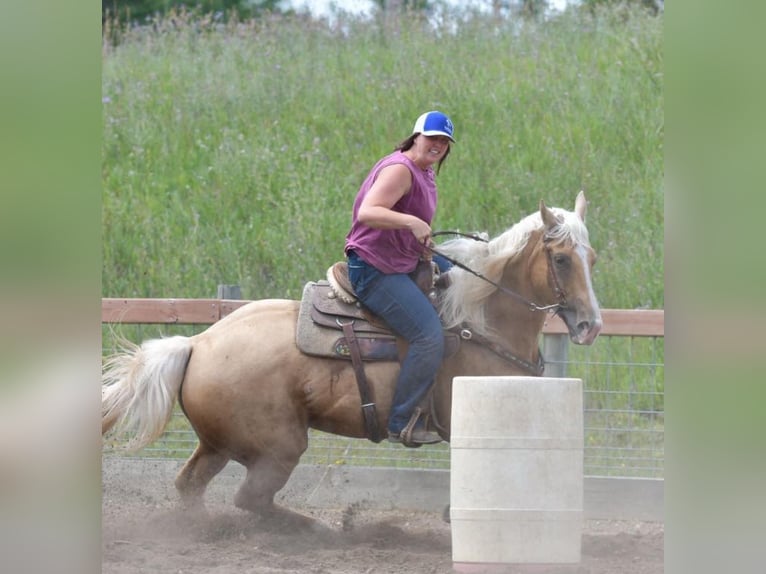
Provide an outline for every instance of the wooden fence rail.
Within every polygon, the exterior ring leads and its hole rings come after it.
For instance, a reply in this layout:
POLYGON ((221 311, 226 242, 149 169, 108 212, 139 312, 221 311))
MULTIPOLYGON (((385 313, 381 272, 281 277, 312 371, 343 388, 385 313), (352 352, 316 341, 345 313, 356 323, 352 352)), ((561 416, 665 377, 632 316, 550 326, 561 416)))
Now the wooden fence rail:
MULTIPOLYGON (((606 358, 610 363, 623 365, 635 380, 650 380, 652 391, 641 395, 652 394, 650 411, 632 412, 632 406, 613 405, 613 400, 623 400, 632 390, 624 391, 618 386, 612 386, 610 367, 602 368, 601 355, 589 363, 585 372, 589 379, 598 379, 600 386, 586 387, 585 395, 599 401, 608 394, 608 407, 592 406, 584 413, 586 444, 584 454, 586 477, 586 505, 590 512, 606 512, 603 517, 632 518, 649 516, 649 520, 662 520, 664 449, 664 370, 651 364, 626 364, 622 355, 606 358), (605 417, 618 422, 604 424, 605 417)), ((102 298, 102 323, 186 325, 210 325, 251 301, 228 298, 219 291, 218 298, 202 299, 102 298)), ((326 477, 328 468, 349 468, 349 472, 374 472, 369 466, 372 459, 384 467, 406 466, 399 451, 383 445, 373 445, 349 439, 345 443, 321 433, 314 433, 304 463, 308 473, 317 467, 326 477), (343 460, 341 467, 332 461, 343 460)), ((661 345, 664 334, 664 310, 636 310, 602 309, 603 327, 601 334, 608 337, 638 337, 635 347, 641 350, 661 345)), ((579 352, 571 362, 572 346, 562 321, 550 315, 543 331, 542 354, 546 358, 545 377, 581 376, 583 370, 579 352)), ((197 440, 189 428, 183 427, 167 437, 167 444, 159 440, 150 456, 166 457, 190 454, 197 440)), ((416 463, 428 470, 449 468, 449 458, 442 452, 436 452, 433 458, 416 463)), ((372 479, 358 480, 365 484, 383 481, 376 476, 372 479)), ((586 361, 592 360, 587 351, 586 361)))
MULTIPOLYGON (((210 324, 214 323, 250 301, 226 299, 184 299, 102 298, 102 323, 171 324, 210 324)), ((614 336, 664 337, 664 310, 640 310, 602 309, 603 326, 602 335, 614 336)), ((547 335, 567 334, 566 327, 558 317, 550 316, 542 332, 547 335)))

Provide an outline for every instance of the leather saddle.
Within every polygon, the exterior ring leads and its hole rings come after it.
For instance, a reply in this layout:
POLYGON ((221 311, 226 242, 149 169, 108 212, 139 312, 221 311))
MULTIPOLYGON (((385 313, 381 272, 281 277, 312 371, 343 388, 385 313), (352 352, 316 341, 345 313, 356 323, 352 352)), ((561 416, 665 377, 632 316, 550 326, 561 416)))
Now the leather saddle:
MULTIPOLYGON (((383 320, 364 308, 356 298, 349 280, 346 261, 339 261, 327 270, 327 280, 307 283, 304 288, 299 315, 296 343, 301 351, 311 355, 351 360, 351 351, 347 335, 350 326, 358 343, 361 361, 398 361, 406 351, 406 342, 400 341, 383 320)), ((445 356, 450 356, 458 350, 460 338, 457 334, 445 330, 445 356)), ((418 283, 422 288, 428 284, 422 278, 418 283)))

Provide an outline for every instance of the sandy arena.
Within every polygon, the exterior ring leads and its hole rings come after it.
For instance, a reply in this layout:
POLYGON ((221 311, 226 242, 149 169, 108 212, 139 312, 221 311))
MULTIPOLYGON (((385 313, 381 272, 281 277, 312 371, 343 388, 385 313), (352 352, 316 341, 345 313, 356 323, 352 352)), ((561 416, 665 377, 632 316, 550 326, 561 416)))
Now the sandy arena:
MULTIPOLYGON (((102 529, 102 572, 106 574, 160 573, 193 574, 448 574, 453 572, 450 527, 437 512, 383 510, 362 502, 335 509, 291 507, 316 521, 312 528, 267 528, 250 515, 215 497, 207 503, 207 517, 189 517, 176 508, 177 500, 171 477, 146 476, 144 482, 120 473, 118 469, 105 464, 103 476, 102 529)), ((655 522, 586 520, 583 529, 581 562, 576 565, 507 566, 493 572, 497 574, 659 574, 663 572, 663 524, 655 522)))

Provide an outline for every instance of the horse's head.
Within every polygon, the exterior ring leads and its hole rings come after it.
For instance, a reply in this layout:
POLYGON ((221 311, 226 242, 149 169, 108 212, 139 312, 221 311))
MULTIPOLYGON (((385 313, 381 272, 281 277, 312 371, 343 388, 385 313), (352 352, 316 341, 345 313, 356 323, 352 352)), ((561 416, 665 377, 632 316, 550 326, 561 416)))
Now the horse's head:
POLYGON ((597 257, 589 243, 585 219, 587 202, 584 194, 581 190, 576 199, 574 212, 559 210, 553 211, 540 202, 540 213, 544 226, 542 241, 547 263, 547 286, 558 300, 559 306, 556 312, 567 326, 571 340, 574 344, 588 345, 592 344, 601 330, 602 324, 600 309, 592 286, 591 271, 597 257))
POLYGON ((591 345, 600 332, 602 324, 599 306, 592 287, 591 270, 596 257, 590 245, 585 221, 586 201, 584 194, 579 192, 573 212, 558 208, 548 208, 541 200, 539 211, 524 218, 507 231, 487 243, 461 237, 441 245, 441 253, 450 256, 461 267, 451 276, 450 287, 441 294, 441 313, 444 323, 450 328, 469 326, 473 332, 492 337, 499 332, 520 334, 529 331, 535 349, 544 318, 539 312, 554 308, 567 326, 572 341, 577 344, 591 345), (534 328, 525 326, 527 321, 534 323, 534 328))

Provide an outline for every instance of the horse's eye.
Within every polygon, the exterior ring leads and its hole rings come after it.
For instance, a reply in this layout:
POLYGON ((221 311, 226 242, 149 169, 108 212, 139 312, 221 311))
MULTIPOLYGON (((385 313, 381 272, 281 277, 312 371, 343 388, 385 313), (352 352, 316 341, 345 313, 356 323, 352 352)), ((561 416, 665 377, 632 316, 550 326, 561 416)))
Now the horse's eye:
POLYGON ((553 258, 555 264, 559 267, 563 267, 568 265, 570 260, 568 256, 563 254, 556 254, 553 258))

